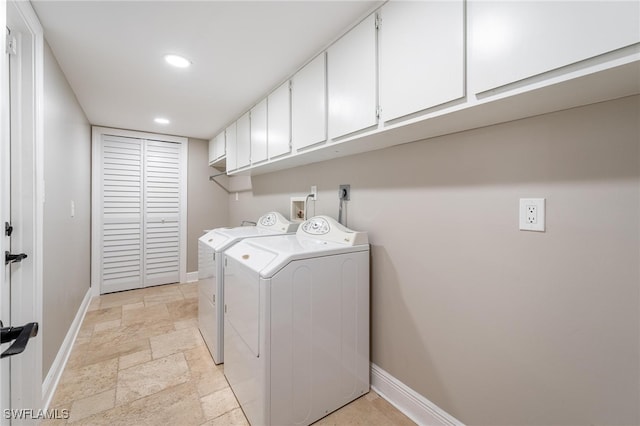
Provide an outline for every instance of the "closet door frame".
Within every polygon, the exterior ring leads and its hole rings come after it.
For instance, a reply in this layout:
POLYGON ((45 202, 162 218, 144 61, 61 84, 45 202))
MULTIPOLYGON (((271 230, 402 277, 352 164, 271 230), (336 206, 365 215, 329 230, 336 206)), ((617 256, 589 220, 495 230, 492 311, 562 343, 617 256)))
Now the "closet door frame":
POLYGON ((101 292, 101 248, 103 244, 102 233, 102 213, 101 150, 101 142, 103 135, 110 135, 140 139, 179 143, 181 160, 180 165, 180 240, 179 248, 180 252, 180 282, 184 284, 187 280, 186 264, 187 244, 187 186, 188 138, 166 135, 94 126, 92 126, 92 193, 91 234, 92 238, 91 247, 91 287, 93 296, 99 296, 101 292))

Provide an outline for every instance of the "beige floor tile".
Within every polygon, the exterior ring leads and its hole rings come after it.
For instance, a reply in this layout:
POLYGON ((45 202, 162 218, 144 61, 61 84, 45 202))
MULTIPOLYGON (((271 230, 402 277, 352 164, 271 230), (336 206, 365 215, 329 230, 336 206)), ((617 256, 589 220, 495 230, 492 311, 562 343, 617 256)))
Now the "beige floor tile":
POLYGON ((198 297, 198 283, 197 282, 193 283, 181 284, 180 289, 186 299, 192 298, 197 299, 198 297))
MULTIPOLYGON (((161 286, 100 296, 92 301, 50 407, 59 410, 66 409, 73 416, 69 421, 74 425, 109 426, 128 425, 248 425, 224 376, 224 365, 215 365, 199 333, 197 321, 197 283, 161 286)), ((319 421, 318 425, 413 425, 411 421, 373 391, 319 421)), ((68 420, 61 419, 42 422, 47 425, 66 425, 68 420)))
POLYGON ((152 360, 150 348, 145 350, 125 355, 119 357, 119 369, 122 370, 141 364, 145 363, 152 360))
POLYGON ((166 305, 168 310, 171 317, 174 321, 193 319, 197 319, 198 305, 198 299, 183 299, 176 301, 168 302, 166 305))
POLYGON ((122 312, 122 325, 141 324, 151 324, 163 319, 171 319, 169 313, 165 304, 156 304, 156 305, 134 309, 127 310, 122 312))
POLYGON ((183 294, 177 286, 168 286, 167 288, 157 289, 154 288, 155 291, 147 291, 144 297, 145 306, 152 306, 158 304, 163 304, 184 299, 183 294))
POLYGON ((60 426, 67 425, 70 414, 70 405, 64 405, 62 406, 54 407, 50 407, 47 414, 50 418, 44 419, 40 422, 40 426, 60 426))
POLYGON ((122 315, 122 308, 119 306, 115 307, 103 308, 88 312, 86 314, 81 328, 88 327, 94 328, 95 324, 113 320, 117 320, 121 319, 122 315))
POLYGON ((122 305, 123 312, 127 310, 137 309, 142 308, 145 306, 143 301, 138 302, 129 304, 122 305))
POLYGON ((155 360, 126 369, 118 371, 117 381, 116 404, 121 405, 135 400, 161 391, 170 387, 187 382, 190 378, 188 366, 183 353, 179 353, 155 360))
POLYGON ((89 305, 87 309, 88 312, 92 311, 97 310, 100 308, 100 298, 98 297, 93 297, 91 300, 89 305))
POLYGON ((198 346, 204 345, 203 340, 198 330, 194 328, 188 328, 156 336, 150 338, 150 342, 152 353, 154 359, 162 358, 168 355, 189 350, 198 346))
POLYGON ((91 339, 92 346, 102 345, 110 343, 116 345, 130 341, 147 339, 153 336, 160 335, 175 331, 174 322, 169 319, 161 319, 147 324, 142 323, 133 323, 114 328, 94 332, 91 339))
POLYGON ((65 369, 54 396, 53 407, 57 407, 79 399, 85 398, 108 390, 116 386, 118 360, 114 359, 109 361, 100 362, 76 369, 65 369))
POLYGON ((70 412, 69 423, 73 423, 90 416, 110 409, 115 406, 115 388, 81 399, 74 401, 71 406, 70 412))
POLYGON ((203 426, 249 426, 249 424, 241 409, 237 408, 214 419, 210 420, 202 425, 203 426))
POLYGON ((119 406, 83 420, 84 424, 94 426, 106 425, 111 426, 128 425, 143 426, 147 425, 152 426, 162 425, 173 426, 182 426, 199 425, 205 420, 194 387, 189 383, 184 383, 167 389, 124 405, 119 406))
POLYGON ((204 415, 206 419, 213 419, 240 407, 230 388, 226 388, 200 398, 204 415))
POLYGON ((174 324, 175 329, 178 330, 188 328, 198 328, 198 322, 197 318, 190 318, 192 319, 187 319, 175 321, 174 324))
POLYGON ((130 304, 143 301, 144 289, 138 289, 134 290, 113 293, 102 295, 100 297, 100 308, 115 307, 120 307, 126 304, 130 304))
POLYGON ((148 339, 143 339, 141 340, 128 340, 116 344, 113 342, 106 342, 98 344, 92 342, 90 346, 86 351, 82 360, 82 365, 88 365, 109 360, 115 360, 117 362, 119 357, 133 353, 142 351, 149 348, 149 343, 148 339))
POLYGON ((115 319, 117 320, 113 320, 102 322, 95 324, 94 328, 94 332, 106 330, 116 328, 121 326, 121 319, 115 319))
POLYGON ((191 350, 184 352, 190 369, 192 379, 196 384, 197 389, 200 396, 205 396, 225 388, 230 387, 224 376, 222 366, 216 366, 210 354, 205 346, 200 346, 191 350))

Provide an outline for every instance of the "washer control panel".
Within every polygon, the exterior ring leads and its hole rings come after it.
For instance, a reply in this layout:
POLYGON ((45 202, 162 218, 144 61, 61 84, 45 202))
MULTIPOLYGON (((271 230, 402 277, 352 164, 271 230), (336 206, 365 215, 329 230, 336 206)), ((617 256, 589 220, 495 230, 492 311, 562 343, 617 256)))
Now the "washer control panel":
POLYGON ((287 233, 288 232, 295 232, 299 224, 287 220, 284 216, 277 212, 269 212, 260 217, 257 223, 257 227, 270 230, 287 233))
POLYGON ((313 238, 324 241, 329 241, 349 245, 367 244, 368 240, 367 233, 354 231, 347 228, 329 216, 315 216, 302 223, 302 225, 298 228, 297 235, 309 238, 313 238))
POLYGON ((322 217, 313 217, 303 223, 302 227, 305 232, 311 235, 323 235, 329 233, 330 229, 330 226, 328 221, 322 217))

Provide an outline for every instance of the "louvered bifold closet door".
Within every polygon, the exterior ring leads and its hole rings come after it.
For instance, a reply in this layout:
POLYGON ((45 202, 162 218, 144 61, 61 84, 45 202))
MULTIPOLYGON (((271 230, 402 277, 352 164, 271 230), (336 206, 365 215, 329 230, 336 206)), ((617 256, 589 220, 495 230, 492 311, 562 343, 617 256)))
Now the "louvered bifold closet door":
POLYGON ((180 208, 181 204, 180 183, 181 145, 177 143, 148 140, 145 145, 145 188, 144 195, 145 223, 145 254, 144 285, 147 286, 177 282, 180 278, 180 208))
POLYGON ((142 287, 143 258, 143 230, 142 226, 143 214, 142 194, 143 186, 143 146, 141 140, 130 138, 104 135, 102 141, 101 175, 102 179, 102 235, 103 239, 102 250, 102 285, 101 292, 105 293, 142 287))

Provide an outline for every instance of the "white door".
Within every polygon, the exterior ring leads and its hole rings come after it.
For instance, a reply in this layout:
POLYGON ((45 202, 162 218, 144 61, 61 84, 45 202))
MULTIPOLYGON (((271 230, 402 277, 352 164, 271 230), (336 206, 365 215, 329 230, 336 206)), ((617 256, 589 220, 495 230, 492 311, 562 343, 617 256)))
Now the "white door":
MULTIPOLYGON (((2 184, 1 192, 2 196, 0 209, 2 215, 3 232, 5 221, 10 221, 10 194, 11 190, 10 181, 10 124, 10 98, 9 93, 10 89, 9 76, 9 56, 5 52, 2 63, 2 86, 0 90, 1 95, 2 122, 0 127, 2 131, 1 140, 2 140, 0 157, 3 161, 0 165, 2 184)), ((0 318, 3 324, 9 326, 11 322, 10 317, 10 294, 10 268, 5 267, 2 278, 0 292, 0 318)), ((10 357, 0 360, 0 404, 3 409, 11 407, 10 398, 10 357)), ((1 247, 3 252, 10 249, 10 239, 5 230, 3 234, 1 247)), ((5 419, 3 415, 0 424, 10 424, 10 420, 5 419)), ((2 345, 1 349, 3 352, 8 345, 2 345)), ((7 37, 9 37, 9 29, 7 28, 7 37)))
MULTIPOLYGON (((5 50, 5 43, 0 43, 3 48, 0 71, 0 107, 1 111, 0 136, 0 221, 4 233, 0 241, 0 252, 5 258, 4 270, 0 275, 0 318, 3 323, 3 338, 5 342, 0 349, 4 357, 0 362, 0 401, 3 409, 40 409, 42 392, 41 347, 40 338, 22 341, 21 330, 29 330, 41 319, 41 305, 38 298, 39 289, 36 269, 40 264, 41 254, 36 248, 36 225, 41 209, 36 201, 38 194, 36 179, 41 170, 36 164, 40 146, 36 141, 40 131, 38 123, 41 88, 39 79, 42 56, 41 43, 41 28, 29 3, 7 2, 7 9, 0 12, 0 23, 6 26, 6 40, 9 48, 5 50)), ((0 424, 5 425, 11 424, 11 418, 21 415, 2 412, 0 424)))
POLYGON ((143 286, 180 282, 180 223, 181 201, 180 187, 181 173, 181 147, 178 143, 149 140, 145 142, 144 169, 144 274, 143 286))
POLYGON ((103 236, 102 257, 102 281, 101 292, 104 293, 142 287, 143 243, 143 197, 143 164, 142 141, 138 139, 109 135, 104 135, 102 142, 102 162, 101 166, 102 198, 102 230, 103 236))
POLYGON ((94 128, 94 155, 98 153, 94 163, 94 190, 98 192, 94 206, 95 229, 93 238, 98 238, 98 245, 94 247, 93 266, 98 269, 92 281, 99 285, 100 294, 163 284, 180 282, 186 274, 185 256, 186 220, 186 138, 167 137, 167 141, 156 135, 112 129, 94 128))

